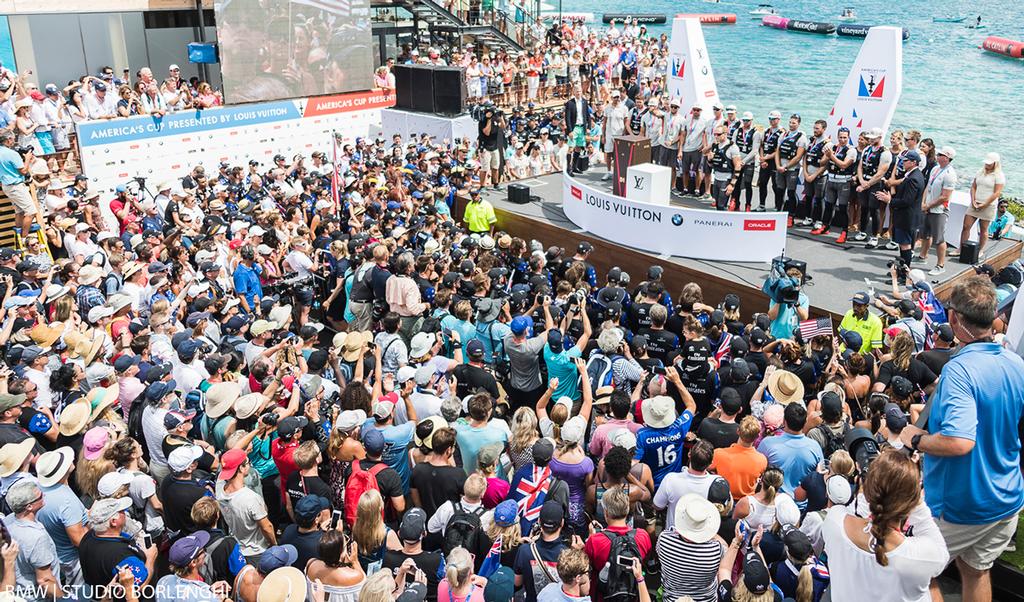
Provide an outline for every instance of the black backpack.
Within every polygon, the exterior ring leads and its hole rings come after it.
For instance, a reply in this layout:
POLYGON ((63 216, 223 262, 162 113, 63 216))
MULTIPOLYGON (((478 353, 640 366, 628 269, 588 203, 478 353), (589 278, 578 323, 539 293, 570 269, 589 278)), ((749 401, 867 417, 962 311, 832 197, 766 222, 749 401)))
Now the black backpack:
POLYGON ((849 428, 848 424, 844 421, 842 432, 838 435, 834 433, 832 429, 825 424, 821 424, 815 427, 822 435, 825 441, 823 448, 824 457, 826 461, 830 458, 833 453, 841 449, 845 449, 845 435, 849 428))
POLYGON ((626 534, 620 535, 606 529, 601 532, 610 540, 610 549, 608 559, 605 565, 600 569, 598 577, 598 588, 605 602, 631 602, 638 599, 638 585, 632 571, 632 559, 641 559, 636 539, 636 529, 631 529, 626 534))
POLYGON ((480 517, 484 514, 485 510, 482 505, 475 510, 468 510, 464 508, 460 499, 453 507, 454 511, 452 516, 446 524, 442 549, 446 557, 455 547, 462 547, 470 552, 479 556, 478 552, 481 548, 481 541, 484 535, 482 530, 480 517))

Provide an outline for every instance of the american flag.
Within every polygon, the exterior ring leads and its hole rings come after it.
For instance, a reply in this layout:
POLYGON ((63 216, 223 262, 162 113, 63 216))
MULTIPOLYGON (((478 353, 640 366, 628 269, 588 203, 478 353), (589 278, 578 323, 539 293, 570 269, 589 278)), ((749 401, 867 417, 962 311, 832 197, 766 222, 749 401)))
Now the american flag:
POLYGON ((551 471, 548 467, 540 468, 535 466, 530 477, 523 477, 517 487, 517 492, 523 496, 518 502, 520 516, 529 521, 537 521, 549 487, 551 471))
POLYGON ((477 575, 485 579, 490 578, 497 569, 501 566, 500 559, 503 536, 498 535, 483 562, 479 571, 477 571, 477 575))
POLYGON ((831 317, 812 319, 799 322, 799 331, 804 342, 808 342, 813 338, 817 336, 833 334, 833 326, 831 317))

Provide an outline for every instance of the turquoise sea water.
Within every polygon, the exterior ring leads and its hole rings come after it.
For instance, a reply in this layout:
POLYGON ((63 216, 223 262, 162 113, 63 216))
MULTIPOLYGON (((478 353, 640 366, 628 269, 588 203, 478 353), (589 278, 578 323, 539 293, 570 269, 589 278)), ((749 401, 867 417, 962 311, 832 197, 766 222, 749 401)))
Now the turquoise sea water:
MULTIPOLYGON (((911 37, 904 44, 904 88, 891 127, 917 128, 941 146, 949 143, 959 151, 954 164, 965 188, 987 152, 999 151, 1007 178, 1007 193, 1024 197, 1024 134, 1020 133, 1024 110, 1024 59, 1011 59, 980 50, 979 45, 988 34, 1024 41, 1024 0, 937 0, 895 3, 890 0, 846 0, 842 1, 780 0, 773 3, 783 17, 840 23, 837 17, 845 5, 856 9, 859 24, 904 26, 910 29, 911 37), (966 29, 965 24, 932 23, 932 16, 969 15, 968 22, 980 14, 988 28, 979 30, 966 29)), ((864 40, 793 32, 763 27, 748 14, 760 0, 722 2, 649 0, 642 3, 624 0, 563 0, 563 10, 594 12, 599 21, 601 13, 637 11, 668 14, 708 12, 737 14, 737 24, 703 26, 722 103, 737 105, 739 111, 753 111, 759 124, 765 124, 769 110, 801 114, 808 129, 812 120, 827 116, 864 40)), ((654 33, 670 32, 671 25, 650 28, 654 33)))

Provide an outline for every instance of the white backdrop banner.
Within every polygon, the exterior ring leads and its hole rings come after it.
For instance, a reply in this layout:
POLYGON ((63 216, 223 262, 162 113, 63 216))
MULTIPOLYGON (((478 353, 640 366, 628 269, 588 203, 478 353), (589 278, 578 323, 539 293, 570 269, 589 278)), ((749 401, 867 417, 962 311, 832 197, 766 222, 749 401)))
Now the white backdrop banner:
POLYGON ((413 134, 420 135, 424 133, 434 137, 436 143, 441 144, 446 138, 450 143, 456 139, 475 140, 477 136, 477 123, 468 114, 450 118, 429 114, 405 111, 389 108, 382 110, 381 123, 382 135, 390 141, 391 137, 395 134, 399 134, 405 139, 409 139, 413 134))
POLYGON ((193 166, 202 164, 209 173, 215 174, 220 161, 243 166, 253 159, 260 161, 266 169, 273 165, 272 156, 283 154, 290 160, 296 154, 309 155, 316 149, 330 154, 332 132, 338 132, 347 143, 359 136, 367 136, 372 128, 379 128, 381 108, 394 105, 394 95, 380 91, 364 92, 222 107, 198 111, 185 111, 168 114, 161 118, 146 116, 78 123, 77 130, 83 172, 90 178, 90 188, 106 192, 136 176, 147 178, 150 189, 160 180, 183 177, 193 166))
POLYGON ((849 128, 851 141, 856 141, 860 131, 877 127, 882 129, 884 139, 888 140, 886 134, 902 92, 903 82, 903 31, 901 27, 880 26, 871 28, 863 42, 854 64, 843 86, 829 115, 827 132, 833 141, 837 138, 838 128, 842 126, 849 128))
POLYGON ((629 200, 595 188, 563 174, 563 211, 572 222, 588 232, 617 244, 659 254, 699 259, 742 262, 769 262, 785 250, 787 213, 752 213, 689 209, 629 200))
POLYGON ((710 116, 712 107, 716 102, 720 102, 716 84, 701 25, 698 18, 677 18, 673 20, 669 51, 667 86, 672 97, 680 99, 682 110, 688 112, 694 103, 701 104, 704 116, 710 116))

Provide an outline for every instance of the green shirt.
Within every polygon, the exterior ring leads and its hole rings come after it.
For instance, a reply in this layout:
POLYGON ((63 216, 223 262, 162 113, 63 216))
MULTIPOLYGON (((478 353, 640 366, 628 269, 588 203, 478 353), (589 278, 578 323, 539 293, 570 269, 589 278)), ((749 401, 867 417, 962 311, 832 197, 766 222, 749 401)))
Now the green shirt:
POLYGON ((883 327, 881 319, 878 316, 868 312, 867 317, 861 320, 856 317, 852 309, 845 314, 843 319, 840 324, 840 329, 854 331, 861 335, 863 343, 859 352, 863 354, 869 353, 873 348, 881 348, 883 343, 883 327))
POLYGON ((489 232, 492 224, 497 222, 493 207, 488 201, 482 200, 478 202, 469 202, 466 206, 463 219, 471 233, 489 232))

